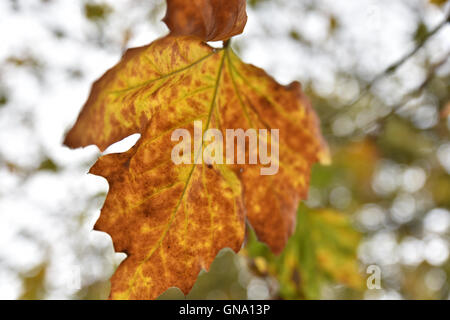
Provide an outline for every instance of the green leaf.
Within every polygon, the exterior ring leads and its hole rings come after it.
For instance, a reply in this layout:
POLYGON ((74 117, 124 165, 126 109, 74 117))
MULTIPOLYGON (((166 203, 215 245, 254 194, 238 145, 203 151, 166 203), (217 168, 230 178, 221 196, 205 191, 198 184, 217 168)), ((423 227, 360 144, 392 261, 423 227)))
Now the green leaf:
POLYGON ((363 278, 359 272, 356 252, 360 241, 361 236, 352 226, 347 216, 329 209, 312 210, 302 205, 298 212, 296 233, 290 239, 284 252, 278 257, 270 253, 267 247, 257 241, 254 235, 249 237, 246 250, 247 255, 251 258, 266 259, 269 273, 278 279, 280 286, 280 296, 287 299, 320 299, 322 286, 327 283, 341 284, 356 290, 362 290, 364 283, 363 278))

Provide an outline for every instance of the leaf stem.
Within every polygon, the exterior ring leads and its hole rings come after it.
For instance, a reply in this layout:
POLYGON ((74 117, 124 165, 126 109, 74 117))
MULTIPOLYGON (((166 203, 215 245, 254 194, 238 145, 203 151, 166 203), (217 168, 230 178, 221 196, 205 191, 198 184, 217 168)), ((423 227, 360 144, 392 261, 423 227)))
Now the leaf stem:
POLYGON ((227 39, 229 40, 223 41, 223 48, 225 49, 229 48, 231 41, 231 39, 227 39))

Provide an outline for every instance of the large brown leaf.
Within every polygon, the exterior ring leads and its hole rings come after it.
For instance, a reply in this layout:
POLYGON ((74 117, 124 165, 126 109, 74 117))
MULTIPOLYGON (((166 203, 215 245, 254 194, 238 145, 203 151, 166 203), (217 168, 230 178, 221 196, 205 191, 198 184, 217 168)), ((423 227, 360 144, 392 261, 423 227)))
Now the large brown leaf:
POLYGON ((205 41, 218 41, 227 40, 233 36, 242 33, 247 21, 246 8, 246 0, 241 0, 167 0, 167 12, 164 21, 170 30, 172 35, 196 36, 205 41))
POLYGON ((261 241, 265 241, 275 253, 281 252, 295 227, 296 210, 300 199, 306 198, 311 166, 318 161, 327 159, 327 149, 320 135, 317 118, 296 81, 288 86, 281 86, 261 69, 241 62, 230 48, 213 49, 197 38, 169 36, 158 40, 147 46, 128 51, 119 63, 94 84, 91 94, 75 125, 68 134, 65 143, 72 148, 96 144, 101 150, 133 133, 142 133, 141 139, 128 152, 102 156, 90 171, 108 179, 110 190, 95 229, 111 234, 116 250, 126 252, 128 256, 113 276, 111 297, 124 299, 155 298, 169 287, 176 286, 186 293, 190 290, 202 268, 207 269, 220 249, 229 247, 236 251, 240 250, 245 234, 245 219, 249 221, 261 241), (259 173, 262 165, 174 164, 171 160, 171 150, 178 142, 171 141, 171 134, 175 129, 184 128, 192 133, 195 120, 202 121, 204 130, 214 128, 220 130, 225 138, 225 129, 279 129, 279 170, 277 174, 264 176, 259 173))

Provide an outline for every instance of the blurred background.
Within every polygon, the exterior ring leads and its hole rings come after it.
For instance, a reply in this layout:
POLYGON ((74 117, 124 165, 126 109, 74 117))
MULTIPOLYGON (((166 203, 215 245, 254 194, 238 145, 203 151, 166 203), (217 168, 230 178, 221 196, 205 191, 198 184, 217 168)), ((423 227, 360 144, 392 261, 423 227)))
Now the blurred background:
MULTIPOLYGON (((282 255, 276 258, 251 234, 244 249, 237 255, 226 249, 219 254, 208 273, 202 273, 187 299, 450 299, 450 26, 449 22, 450 1, 440 0, 249 0, 248 21, 244 34, 233 39, 232 45, 242 59, 265 69, 284 85, 299 79, 321 118, 323 133, 331 148, 334 163, 326 167, 317 165, 313 171, 309 199, 300 206, 297 230, 282 255), (381 286, 367 286, 367 280, 373 267, 380 273, 381 286)), ((109 278, 125 255, 114 251, 110 237, 104 233, 91 231, 108 189, 106 179, 86 174, 101 153, 93 146, 78 151, 62 147, 63 136, 75 120, 89 92, 91 83, 117 62, 126 48, 147 44, 168 31, 161 20, 165 12, 165 0, 72 0, 1 0, 0 5, 0 299, 106 299, 109 293, 109 278)), ((106 152, 126 151, 138 138, 133 136, 110 147, 106 152)), ((185 298, 178 289, 169 289, 161 298, 185 298)))

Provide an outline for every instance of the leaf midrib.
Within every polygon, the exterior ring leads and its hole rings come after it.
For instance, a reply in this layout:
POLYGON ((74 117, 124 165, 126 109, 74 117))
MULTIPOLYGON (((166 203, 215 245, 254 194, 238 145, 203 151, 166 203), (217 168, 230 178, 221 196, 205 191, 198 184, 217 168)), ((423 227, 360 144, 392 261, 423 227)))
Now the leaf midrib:
MULTIPOLYGON (((132 288, 138 274, 138 269, 140 269, 144 263, 146 263, 161 246, 172 224, 186 193, 193 174, 197 165, 196 164, 196 157, 193 164, 185 183, 184 187, 177 204, 171 215, 170 219, 163 233, 158 242, 152 249, 148 255, 139 265, 137 269, 134 274, 131 285, 128 288, 128 294, 132 288)), ((209 110, 206 126, 206 130, 208 129, 211 121, 212 115, 216 100, 220 84, 220 80, 222 75, 223 67, 225 59, 225 54, 223 54, 218 71, 214 88, 214 91, 209 110)), ((185 68, 177 70, 169 74, 172 75, 184 71, 198 63, 215 54, 219 52, 217 50, 212 53, 206 56, 185 68)), ((197 157, 201 154, 197 152, 197 157)), ((203 145, 199 148, 203 148, 203 145)))

